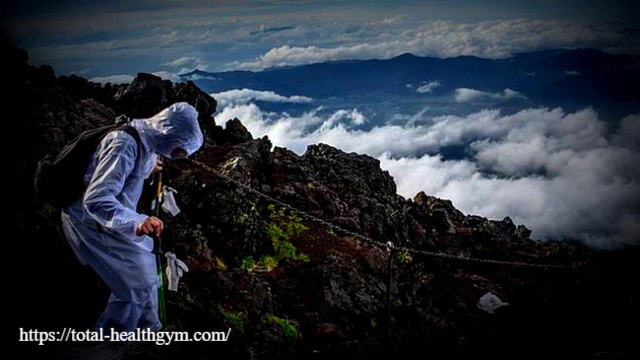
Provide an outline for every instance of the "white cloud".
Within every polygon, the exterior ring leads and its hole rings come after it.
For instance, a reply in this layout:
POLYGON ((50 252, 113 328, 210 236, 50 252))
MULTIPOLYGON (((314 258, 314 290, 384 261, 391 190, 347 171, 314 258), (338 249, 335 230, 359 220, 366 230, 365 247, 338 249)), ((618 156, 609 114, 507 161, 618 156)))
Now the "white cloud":
POLYGON ((259 101, 279 103, 309 103, 313 101, 313 99, 305 96, 294 95, 289 97, 280 95, 272 91, 260 91, 244 88, 246 89, 236 89, 223 92, 209 94, 217 100, 220 108, 230 105, 247 104, 255 101, 259 101))
POLYGON ((396 25, 402 22, 407 18, 407 14, 399 14, 394 16, 386 17, 380 20, 376 20, 367 22, 366 25, 373 27, 380 26, 385 26, 396 25))
POLYGON ((477 22, 473 23, 458 23, 451 21, 425 21, 420 25, 389 32, 373 28, 374 34, 368 35, 367 31, 352 31, 360 37, 347 38, 336 46, 301 46, 289 41, 284 45, 272 48, 252 61, 227 63, 228 68, 259 70, 268 67, 317 63, 333 60, 389 58, 408 52, 421 56, 452 57, 464 55, 470 55, 488 58, 505 58, 515 53, 552 48, 566 48, 589 47, 599 48, 606 51, 634 53, 639 49, 634 38, 617 28, 607 25, 581 24, 563 21, 545 20, 518 19, 477 22))
POLYGON ((194 57, 186 57, 186 56, 177 59, 173 61, 165 63, 163 64, 172 67, 179 67, 190 66, 196 64, 201 61, 201 59, 194 57))
POLYGON ((441 86, 440 82, 436 81, 430 81, 428 82, 423 82, 417 87, 416 92, 423 94, 428 93, 432 93, 434 89, 441 86))
POLYGON ((274 145, 287 147, 299 154, 303 154, 308 144, 327 143, 348 152, 365 153, 380 159, 382 168, 388 170, 394 177, 401 195, 412 198, 421 189, 432 195, 450 199, 462 212, 500 219, 508 215, 517 223, 523 223, 534 231, 532 237, 550 239, 577 238, 597 248, 615 248, 640 241, 640 166, 639 140, 640 115, 629 116, 622 121, 619 129, 612 134, 591 108, 566 115, 561 109, 529 109, 505 116, 497 110, 485 110, 465 116, 443 116, 415 120, 425 112, 411 116, 398 116, 396 120, 406 119, 405 125, 388 124, 365 131, 355 126, 363 116, 356 110, 341 110, 322 115, 322 108, 294 117, 287 114, 266 113, 253 103, 226 106, 217 117, 218 122, 223 123, 235 117, 239 118, 255 136, 268 135, 274 145), (470 144, 471 157, 465 160, 444 160, 438 155, 430 155, 425 151, 437 151, 441 146, 470 144))
POLYGON ((209 67, 206 61, 199 57, 183 56, 173 61, 164 63, 163 65, 168 66, 174 68, 179 68, 178 74, 186 73, 195 69, 203 70, 207 70, 209 67))
POLYGON ((389 17, 382 20, 382 23, 386 25, 393 25, 398 23, 402 21, 406 16, 405 14, 400 14, 393 17, 389 17))
POLYGON ((177 83, 182 81, 178 75, 178 74, 166 71, 157 71, 152 73, 152 74, 160 77, 163 79, 172 81, 173 83, 177 83))
POLYGON ((504 89, 502 93, 496 93, 486 92, 468 88, 459 88, 455 90, 454 97, 456 102, 467 102, 486 99, 507 100, 517 98, 525 98, 523 95, 516 91, 509 89, 504 89))
POLYGON ((214 76, 202 75, 197 74, 193 74, 189 76, 187 76, 188 80, 190 80, 194 81, 202 79, 215 80, 221 80, 223 79, 214 76))
POLYGON ((126 75, 122 74, 124 75, 114 75, 102 77, 94 77, 89 79, 89 81, 104 84, 108 83, 115 84, 120 84, 129 83, 133 81, 134 77, 130 75, 126 75))
POLYGON ((486 96, 490 96, 491 94, 477 90, 466 88, 459 88, 455 90, 454 98, 458 102, 467 102, 486 96))
POLYGON ((618 130, 614 136, 612 141, 616 145, 627 148, 631 149, 637 152, 640 152, 640 115, 631 115, 622 119, 618 130))
POLYGON ((572 70, 570 71, 565 71, 565 74, 571 76, 577 76, 581 75, 581 73, 577 71, 572 70))
MULTIPOLYGON (((630 117, 612 137, 607 136, 606 128, 591 109, 567 115, 558 110, 534 109, 522 111, 511 116, 495 117, 491 120, 501 131, 488 131, 489 138, 474 141, 471 147, 474 151, 474 159, 457 161, 444 161, 438 156, 425 155, 418 157, 392 158, 388 153, 381 157, 381 165, 394 176, 401 194, 411 196, 421 189, 435 196, 451 199, 455 206, 467 213, 476 213, 491 218, 509 216, 518 223, 523 223, 532 229, 534 237, 558 239, 569 237, 579 239, 594 247, 609 248, 638 243, 640 230, 637 224, 640 219, 640 153, 631 146, 621 146, 621 142, 629 145, 629 124, 639 122, 640 117, 630 117)), ((633 144, 639 143, 637 132, 633 144)), ((459 126, 454 122, 449 126, 459 126)), ((474 131, 468 128, 464 132, 474 131)))

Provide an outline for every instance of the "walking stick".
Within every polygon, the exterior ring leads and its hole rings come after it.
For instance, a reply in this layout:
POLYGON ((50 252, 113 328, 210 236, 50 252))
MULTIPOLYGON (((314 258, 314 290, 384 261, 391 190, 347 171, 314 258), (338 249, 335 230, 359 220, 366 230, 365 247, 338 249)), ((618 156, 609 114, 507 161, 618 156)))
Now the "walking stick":
MULTIPOLYGON (((167 331, 167 321, 164 286, 162 260, 162 255, 163 255, 160 236, 153 234, 152 237, 154 241, 154 245, 153 252, 156 256, 156 260, 158 277, 158 298, 159 316, 163 326, 162 330, 167 331)), ((156 182, 157 188, 155 200, 151 210, 155 212, 155 216, 159 218, 160 214, 160 205, 162 198, 162 171, 158 171, 156 174, 156 182)))

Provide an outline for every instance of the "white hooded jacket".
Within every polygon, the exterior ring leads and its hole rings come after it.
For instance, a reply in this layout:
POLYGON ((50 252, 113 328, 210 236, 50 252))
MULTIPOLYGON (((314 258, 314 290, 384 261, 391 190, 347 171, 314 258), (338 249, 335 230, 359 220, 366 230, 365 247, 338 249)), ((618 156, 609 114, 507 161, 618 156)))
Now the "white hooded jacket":
POLYGON ((102 327, 115 323, 122 329, 133 330, 137 327, 157 327, 157 299, 153 294, 153 288, 157 289, 157 279, 155 257, 151 252, 153 248, 153 239, 147 235, 137 236, 134 230, 149 216, 137 212, 136 207, 143 189, 144 181, 152 174, 158 155, 170 158, 173 150, 179 147, 191 155, 203 145, 203 138, 197 119, 197 110, 183 101, 172 105, 148 119, 135 119, 130 123, 139 133, 141 142, 140 151, 135 139, 124 131, 112 131, 102 140, 87 169, 85 181, 88 186, 83 197, 73 204, 62 210, 62 223, 68 241, 82 264, 91 265, 113 292, 109 302, 112 306, 111 311, 108 305, 96 327, 102 327), (126 311, 121 309, 123 300, 130 307, 126 311), (156 318, 148 309, 156 307, 156 318), (114 305, 118 301, 120 308, 114 305))

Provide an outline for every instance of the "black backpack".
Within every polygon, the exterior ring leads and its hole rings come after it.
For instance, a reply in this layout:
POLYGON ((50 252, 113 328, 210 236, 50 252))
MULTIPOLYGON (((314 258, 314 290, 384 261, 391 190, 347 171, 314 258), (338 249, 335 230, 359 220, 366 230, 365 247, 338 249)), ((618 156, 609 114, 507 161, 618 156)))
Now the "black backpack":
POLYGON ((84 176, 92 156, 105 136, 112 131, 119 130, 125 131, 135 139, 138 146, 138 158, 140 153, 141 143, 139 135, 136 129, 129 125, 120 123, 89 130, 82 133, 69 143, 56 155, 48 155, 38 162, 35 178, 35 192, 37 199, 43 201, 52 206, 60 208, 71 205, 82 196, 87 187, 84 182, 84 176))

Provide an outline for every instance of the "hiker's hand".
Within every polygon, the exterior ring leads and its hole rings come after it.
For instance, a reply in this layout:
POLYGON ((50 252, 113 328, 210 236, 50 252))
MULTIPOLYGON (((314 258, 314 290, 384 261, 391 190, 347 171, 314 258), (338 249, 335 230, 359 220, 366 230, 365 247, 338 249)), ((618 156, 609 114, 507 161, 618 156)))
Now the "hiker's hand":
POLYGON ((159 157, 156 161, 153 172, 155 172, 153 173, 159 172, 163 170, 163 163, 161 159, 159 157))
POLYGON ((147 218, 144 222, 141 223, 136 230, 136 235, 140 236, 147 234, 155 234, 157 237, 162 232, 163 228, 163 222, 156 217, 152 216, 147 218))

